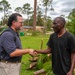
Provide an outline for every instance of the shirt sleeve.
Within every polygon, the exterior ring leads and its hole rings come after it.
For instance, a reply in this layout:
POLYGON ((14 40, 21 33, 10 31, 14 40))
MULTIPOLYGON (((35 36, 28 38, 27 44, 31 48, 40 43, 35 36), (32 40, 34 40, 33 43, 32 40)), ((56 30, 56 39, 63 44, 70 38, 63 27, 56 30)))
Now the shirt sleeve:
POLYGON ((72 35, 69 39, 69 47, 71 51, 71 52, 75 51, 75 37, 72 35))
POLYGON ((52 35, 51 35, 47 43, 47 46, 51 48, 52 48, 52 35))
POLYGON ((16 47, 14 39, 14 35, 10 32, 5 32, 4 34, 3 32, 2 39, 2 44, 5 51, 9 54, 10 54, 17 49, 16 48, 16 47))

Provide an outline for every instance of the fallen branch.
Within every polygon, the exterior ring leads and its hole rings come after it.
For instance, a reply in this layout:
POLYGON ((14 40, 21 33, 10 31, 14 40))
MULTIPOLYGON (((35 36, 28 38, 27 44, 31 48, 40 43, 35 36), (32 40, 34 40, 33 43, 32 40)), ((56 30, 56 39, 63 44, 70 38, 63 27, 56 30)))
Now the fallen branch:
POLYGON ((33 69, 37 68, 36 67, 37 62, 32 62, 29 67, 29 68, 26 69, 28 70, 33 69))
POLYGON ((29 59, 29 61, 34 62, 36 62, 38 58, 39 57, 35 57, 31 59, 29 59))
POLYGON ((30 64, 30 68, 32 68, 36 66, 37 62, 33 62, 30 64))
POLYGON ((42 69, 40 70, 39 70, 33 73, 34 75, 38 75, 46 72, 44 71, 46 70, 42 69))

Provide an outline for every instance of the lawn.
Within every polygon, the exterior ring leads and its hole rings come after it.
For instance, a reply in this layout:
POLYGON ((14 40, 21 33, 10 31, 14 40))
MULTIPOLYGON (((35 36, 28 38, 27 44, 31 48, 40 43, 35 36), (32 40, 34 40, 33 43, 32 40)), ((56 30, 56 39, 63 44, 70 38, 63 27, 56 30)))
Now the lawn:
MULTIPOLYGON (((39 50, 41 49, 41 43, 44 43, 42 45, 42 49, 45 49, 46 49, 47 45, 46 44, 49 38, 49 35, 42 35, 38 36, 21 36, 20 39, 21 37, 22 47, 25 48, 30 48, 34 49, 39 50)), ((22 61, 23 62, 25 63, 22 63, 21 72, 21 74, 19 75, 33 75, 33 72, 36 70, 25 70, 28 68, 29 64, 29 59, 32 58, 30 55, 27 54, 23 56, 22 61)))
MULTIPOLYGON (((32 49, 40 50, 41 49, 41 43, 43 43, 43 45, 42 45, 42 49, 46 49, 47 48, 47 45, 46 44, 49 38, 49 35, 41 35, 41 36, 21 36, 20 38, 21 38, 22 46, 23 48, 32 48, 32 49)), ((35 72, 35 70, 27 70, 28 67, 29 67, 30 62, 29 61, 30 58, 33 58, 29 54, 23 55, 22 60, 23 63, 22 63, 22 66, 21 66, 21 74, 20 75, 33 75, 33 72, 35 72)), ((50 74, 49 75, 53 75, 52 73, 50 74)), ((53 72, 50 70, 50 72, 53 72)), ((48 74, 47 75, 48 75, 48 74)))

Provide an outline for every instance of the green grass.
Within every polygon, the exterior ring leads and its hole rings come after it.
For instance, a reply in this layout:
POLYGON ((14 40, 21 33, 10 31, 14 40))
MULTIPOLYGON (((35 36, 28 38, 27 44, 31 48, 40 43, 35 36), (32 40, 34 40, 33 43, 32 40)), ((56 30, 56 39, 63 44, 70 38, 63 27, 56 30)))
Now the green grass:
MULTIPOLYGON (((46 49, 47 45, 46 47, 46 44, 49 38, 49 35, 43 35, 39 36, 21 36, 22 47, 25 48, 30 48, 38 50, 40 50, 41 46, 42 38, 43 40, 43 45, 42 49, 46 49)), ((29 66, 30 62, 29 61, 30 58, 33 58, 28 54, 24 55, 23 54, 22 61, 23 62, 25 63, 23 64, 22 64, 21 68, 21 72, 20 75, 33 75, 33 72, 35 72, 35 70, 26 70, 29 66)), ((53 75, 51 70, 50 69, 50 74, 48 75, 53 75)))
MULTIPOLYGON (((49 35, 43 35, 39 36, 21 36, 22 47, 25 48, 30 48, 38 50, 40 50, 41 48, 42 38, 43 40, 43 44, 42 49, 45 49, 47 48, 47 45, 46 44, 49 38, 49 35)), ((29 59, 32 58, 29 54, 25 54, 27 55, 23 55, 22 59, 22 63, 23 62, 26 64, 22 64, 21 70, 21 74, 19 75, 33 75, 33 72, 36 70, 26 70, 29 66, 29 62, 30 64, 29 59)))
POLYGON ((23 48, 29 48, 36 49, 40 49, 42 40, 43 38, 43 49, 47 48, 46 47, 46 44, 49 38, 49 35, 45 35, 41 36, 22 36, 21 39, 22 44, 23 48))

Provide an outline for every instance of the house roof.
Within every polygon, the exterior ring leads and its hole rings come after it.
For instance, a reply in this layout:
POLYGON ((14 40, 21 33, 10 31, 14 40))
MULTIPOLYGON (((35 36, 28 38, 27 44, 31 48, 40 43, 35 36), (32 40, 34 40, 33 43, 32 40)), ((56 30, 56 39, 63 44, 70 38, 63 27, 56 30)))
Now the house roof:
POLYGON ((25 28, 34 28, 31 26, 22 26, 25 28))

